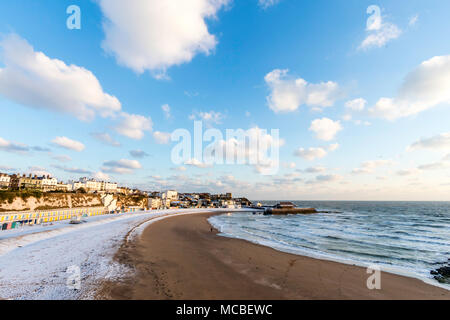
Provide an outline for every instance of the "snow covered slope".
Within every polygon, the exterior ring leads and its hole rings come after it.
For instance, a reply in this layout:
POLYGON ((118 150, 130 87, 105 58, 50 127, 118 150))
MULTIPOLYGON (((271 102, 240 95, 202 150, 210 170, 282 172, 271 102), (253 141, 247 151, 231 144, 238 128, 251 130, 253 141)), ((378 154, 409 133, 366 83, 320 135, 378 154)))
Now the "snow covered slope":
POLYGON ((4 235, 0 231, 0 299, 92 299, 99 282, 106 279, 113 280, 117 279, 130 270, 112 260, 114 254, 128 233, 130 240, 139 235, 148 224, 159 219, 179 214, 189 214, 202 212, 221 211, 226 212, 238 210, 222 209, 193 209, 191 210, 167 210, 127 214, 90 219, 85 223, 80 225, 58 224, 46 227, 28 228, 4 235), (68 279, 72 279, 74 269, 80 271, 81 281, 80 290, 76 290, 67 285, 68 279))

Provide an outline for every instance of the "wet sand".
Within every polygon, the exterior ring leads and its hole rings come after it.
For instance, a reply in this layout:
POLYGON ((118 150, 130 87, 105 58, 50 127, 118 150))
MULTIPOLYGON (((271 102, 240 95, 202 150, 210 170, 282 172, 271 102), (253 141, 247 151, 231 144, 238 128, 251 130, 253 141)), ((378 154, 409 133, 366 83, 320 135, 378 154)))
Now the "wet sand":
POLYGON ((186 215, 170 218, 154 223, 147 227, 140 238, 132 243, 124 243, 116 255, 117 260, 135 269, 136 273, 123 281, 104 283, 98 294, 99 299, 227 299, 243 300, 248 299, 406 299, 450 299, 450 291, 426 284, 419 280, 382 272, 381 277, 381 290, 369 290, 366 285, 369 275, 364 268, 284 253, 245 241, 217 236, 217 231, 212 229, 207 219, 211 214, 186 215))

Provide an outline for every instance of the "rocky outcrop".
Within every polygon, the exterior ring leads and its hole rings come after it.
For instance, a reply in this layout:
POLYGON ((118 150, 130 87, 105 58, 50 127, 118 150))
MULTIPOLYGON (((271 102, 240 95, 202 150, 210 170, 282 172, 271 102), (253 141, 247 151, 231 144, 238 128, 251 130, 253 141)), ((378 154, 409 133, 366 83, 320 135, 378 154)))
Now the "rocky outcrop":
POLYGON ((133 206, 134 207, 148 208, 148 199, 146 196, 142 195, 129 195, 125 196, 120 194, 117 198, 117 206, 120 208, 133 206))
POLYGON ((11 197, 0 201, 0 212, 4 212, 44 210, 48 210, 64 208, 92 207, 103 206, 99 195, 85 194, 61 193, 43 193, 38 195, 21 193, 11 197))
POLYGON ((91 207, 102 206, 101 196, 96 194, 74 194, 70 195, 73 209, 74 208, 81 207, 91 207))
POLYGON ((264 214, 267 215, 279 215, 298 214, 314 214, 319 212, 314 208, 267 208, 264 214))
MULTIPOLYGON (((444 266, 431 271, 430 273, 434 276, 434 280, 435 279, 441 283, 443 283, 450 284, 450 265, 446 265, 448 266, 444 266)), ((449 261, 450 263, 450 258, 449 261)))
POLYGON ((6 196, 4 193, 2 199, 0 196, 0 212, 18 212, 23 211, 46 210, 69 208, 80 208, 105 206, 111 209, 110 211, 120 208, 135 207, 148 208, 148 198, 144 195, 130 195, 126 196, 120 195, 109 195, 74 193, 40 193, 36 192, 30 193, 21 192, 14 193, 12 192, 6 196), (109 197, 106 201, 102 201, 102 197, 106 199, 105 196, 109 197))

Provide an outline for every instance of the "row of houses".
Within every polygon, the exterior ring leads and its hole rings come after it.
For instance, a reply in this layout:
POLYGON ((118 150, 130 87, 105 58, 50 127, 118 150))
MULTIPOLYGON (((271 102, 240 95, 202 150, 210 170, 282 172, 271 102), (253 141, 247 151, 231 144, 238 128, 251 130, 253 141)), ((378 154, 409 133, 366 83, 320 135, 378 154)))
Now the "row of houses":
POLYGON ((74 191, 81 189, 83 189, 87 191, 88 192, 101 192, 103 191, 107 193, 125 193, 127 192, 123 192, 123 188, 118 187, 118 184, 113 182, 100 181, 94 180, 96 179, 91 179, 84 177, 79 180, 80 181, 72 182, 72 187, 74 191))
POLYGON ((170 190, 163 192, 157 192, 149 193, 148 207, 152 209, 171 208, 236 208, 250 206, 252 204, 247 198, 233 198, 232 193, 220 194, 198 193, 179 193, 174 190, 170 190))
POLYGON ((15 174, 9 175, 4 173, 0 173, 0 188, 3 189, 17 190, 22 189, 28 189, 48 191, 53 190, 65 190, 69 188, 66 184, 58 182, 56 178, 51 177, 47 175, 43 176, 19 174, 15 174))
POLYGON ((59 191, 68 192, 82 190, 92 193, 122 193, 126 194, 130 193, 130 189, 119 187, 117 183, 113 182, 100 181, 84 177, 76 181, 71 181, 66 183, 59 181, 55 178, 48 175, 40 176, 29 174, 30 175, 20 174, 15 174, 9 175, 4 173, 0 173, 0 189, 19 190, 39 190, 44 192, 53 191, 59 191))

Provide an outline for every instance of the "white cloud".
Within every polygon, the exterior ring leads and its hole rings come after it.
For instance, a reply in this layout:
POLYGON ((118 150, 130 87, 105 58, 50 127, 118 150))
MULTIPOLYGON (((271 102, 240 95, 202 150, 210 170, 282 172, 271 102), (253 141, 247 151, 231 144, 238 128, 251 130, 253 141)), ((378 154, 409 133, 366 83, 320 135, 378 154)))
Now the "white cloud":
POLYGON ((352 115, 350 114, 344 114, 346 115, 342 116, 342 120, 347 121, 351 121, 352 119, 352 115))
POLYGON ((302 78, 292 79, 287 76, 288 70, 275 69, 265 76, 265 81, 271 91, 271 92, 267 99, 270 109, 277 113, 280 112, 291 112, 296 110, 302 105, 308 105, 314 107, 328 107, 333 106, 340 94, 339 87, 337 83, 331 81, 314 84, 309 83, 302 78))
POLYGON ((129 152, 132 157, 137 158, 144 158, 149 156, 150 155, 146 152, 142 150, 132 150, 129 152))
POLYGON ((272 159, 263 159, 265 160, 260 160, 258 164, 254 165, 255 172, 262 175, 272 175, 278 172, 279 168, 279 161, 277 158, 276 160, 272 159))
POLYGON ((338 132, 342 130, 342 125, 341 127, 340 121, 334 121, 330 119, 326 118, 321 118, 323 119, 317 119, 313 121, 312 122, 310 127, 309 130, 314 132, 316 134, 316 138, 321 140, 328 141, 333 140, 338 132))
POLYGON ((63 61, 49 58, 43 52, 36 52, 28 42, 17 35, 11 34, 2 39, 0 46, 3 52, 2 57, 4 68, 0 68, 0 94, 12 101, 31 107, 66 113, 73 115, 81 120, 92 120, 98 112, 102 116, 108 116, 120 110, 122 105, 117 98, 104 92, 97 78, 87 69, 73 65, 67 65, 63 61))
POLYGON ((333 152, 339 148, 339 143, 334 143, 336 144, 332 144, 327 147, 312 147, 307 149, 303 148, 301 148, 297 149, 294 153, 294 155, 302 158, 309 161, 315 161, 313 160, 324 158, 329 152, 333 152))
POLYGON ((116 147, 120 147, 121 145, 120 143, 116 141, 107 133, 91 133, 91 136, 95 138, 97 140, 105 144, 116 147))
POLYGON ((443 160, 446 161, 450 161, 450 154, 449 154, 445 156, 443 160))
POLYGON ((199 93, 198 92, 184 91, 184 94, 190 98, 191 98, 199 96, 199 93))
POLYGON ((381 47, 390 41, 395 39, 399 37, 402 33, 398 26, 390 22, 384 22, 382 17, 378 6, 371 6, 367 9, 367 13, 372 14, 371 18, 369 18, 366 30, 367 36, 360 45, 359 48, 365 50, 375 47, 381 47))
POLYGON ((246 163, 254 166, 258 173, 268 174, 272 172, 277 171, 280 164, 277 158, 277 154, 279 154, 279 149, 284 145, 285 141, 277 136, 270 134, 265 130, 258 127, 253 127, 243 132, 243 137, 230 138, 227 140, 222 140, 218 142, 217 148, 222 150, 224 157, 235 159, 240 163, 246 163))
POLYGON ((94 179, 102 181, 108 181, 110 180, 110 176, 107 174, 101 171, 94 173, 92 176, 94 179))
POLYGON ((428 138, 422 139, 413 143, 413 144, 407 147, 407 151, 413 151, 423 149, 438 150, 442 149, 446 150, 450 150, 450 132, 446 132, 448 133, 444 133, 428 138))
POLYGON ((376 169, 380 167, 386 166, 390 166, 395 164, 395 162, 391 160, 373 160, 369 161, 366 161, 362 163, 360 167, 353 170, 352 173, 357 174, 362 174, 371 173, 376 169))
POLYGON ((156 131, 156 132, 153 133, 153 136, 156 142, 156 143, 161 144, 168 144, 170 143, 171 135, 170 133, 156 131))
POLYGON ((161 108, 162 109, 164 113, 166 118, 168 119, 171 118, 171 109, 169 105, 168 104, 164 104, 161 108))
POLYGON ((448 169, 450 166, 450 164, 446 162, 442 161, 443 162, 438 162, 422 165, 417 168, 420 170, 439 170, 448 169))
POLYGON ((46 147, 34 146, 29 146, 25 144, 17 142, 8 141, 1 137, 0 138, 0 150, 7 152, 21 154, 25 154, 29 152, 29 151, 44 152, 48 152, 52 151, 50 149, 46 147))
POLYGON ((134 170, 142 168, 141 164, 136 160, 120 159, 122 160, 115 161, 111 161, 105 162, 102 171, 111 173, 124 174, 129 174, 133 172, 134 170))
POLYGON ((247 130, 239 130, 227 133, 227 139, 221 139, 217 136, 213 143, 209 144, 206 149, 202 159, 190 159, 184 164, 202 167, 207 164, 211 165, 215 164, 234 163, 241 165, 249 165, 254 167, 258 173, 271 174, 279 169, 279 149, 284 144, 284 140, 279 138, 277 133, 269 132, 258 127, 254 127, 247 130))
POLYGON ((56 155, 52 156, 52 158, 58 161, 63 162, 68 162, 72 161, 72 158, 70 156, 66 155, 56 155))
POLYGON ((320 175, 316 177, 316 181, 321 182, 332 182, 340 180, 342 177, 340 175, 332 174, 330 175, 320 175))
POLYGON ((304 170, 307 173, 322 173, 326 171, 326 168, 324 167, 310 167, 304 170))
POLYGON ((185 161, 185 165, 193 166, 199 168, 206 168, 213 167, 211 166, 213 165, 202 162, 197 159, 193 158, 189 159, 190 160, 185 161))
POLYGON ((79 152, 83 151, 85 148, 84 144, 78 141, 74 140, 68 138, 63 136, 64 137, 56 137, 56 138, 52 140, 52 143, 66 149, 73 150, 79 152))
POLYGON ((402 32, 395 24, 389 23, 384 23, 381 29, 369 33, 366 38, 361 44, 359 48, 362 49, 368 49, 372 47, 381 47, 391 40, 398 38, 402 32))
POLYGON ((292 169, 296 167, 296 163, 294 162, 286 162, 288 163, 284 163, 282 164, 284 168, 292 169))
POLYGON ((22 153, 26 153, 28 150, 29 152, 29 147, 27 145, 19 143, 8 141, 0 137, 0 150, 7 151, 5 152, 22 153))
POLYGON ((223 119, 224 119, 224 115, 222 113, 214 111, 211 111, 207 112, 196 112, 190 115, 189 118, 191 120, 199 120, 203 121, 207 124, 209 125, 214 124, 220 124, 223 119))
POLYGON ((358 99, 351 100, 346 102, 345 105, 346 108, 352 111, 360 111, 364 110, 367 103, 367 102, 365 99, 361 98, 356 98, 358 99))
POLYGON ((355 120, 354 123, 359 126, 359 125, 370 126, 371 126, 371 123, 369 121, 355 120))
POLYGON ((181 166, 177 167, 171 168, 171 170, 176 171, 183 172, 187 170, 187 168, 183 166, 181 166))
POLYGON ((58 165, 53 165, 54 168, 70 173, 75 174, 80 174, 84 175, 86 174, 90 175, 92 172, 89 170, 83 168, 73 167, 69 167, 58 165))
POLYGON ((263 9, 267 9, 267 8, 272 6, 278 3, 281 0, 258 0, 258 2, 259 6, 263 8, 263 9))
POLYGON ((217 42, 215 36, 209 33, 205 18, 215 18, 218 11, 230 1, 228 0, 193 0, 189 1, 181 0, 140 0, 128 1, 125 7, 122 0, 99 0, 100 7, 106 19, 103 26, 106 37, 103 43, 103 48, 114 55, 119 63, 139 73, 149 70, 160 76, 171 66, 189 62, 199 53, 209 54, 216 46, 217 42))
POLYGON ((0 169, 1 171, 5 171, 9 172, 16 171, 16 169, 12 167, 0 165, 0 169))
POLYGON ((324 149, 320 147, 316 148, 312 147, 308 149, 300 148, 295 151, 294 155, 298 156, 305 159, 309 161, 312 161, 316 159, 320 159, 326 156, 328 152, 324 149))
POLYGON ((329 174, 327 175, 319 175, 314 178, 316 179, 306 181, 305 183, 308 185, 315 184, 329 183, 336 182, 342 179, 342 176, 335 174, 329 174))
POLYGON ((417 114, 421 112, 441 104, 450 104, 450 55, 447 56, 437 56, 425 61, 417 68, 407 75, 395 98, 381 98, 370 111, 372 115, 387 119, 392 120, 417 114))
POLYGON ((26 173, 29 174, 40 176, 52 176, 52 174, 48 172, 45 168, 37 166, 31 166, 33 167, 29 167, 26 173))
POLYGON ((150 117, 147 117, 140 115, 124 113, 121 113, 122 120, 115 128, 116 132, 127 137, 132 139, 139 140, 143 138, 146 131, 152 131, 153 122, 150 117))
POLYGON ((331 144, 328 148, 328 151, 334 151, 338 149, 340 145, 337 143, 333 143, 335 144, 331 144))
POLYGON ((409 26, 413 26, 416 25, 419 19, 419 15, 417 14, 413 16, 409 19, 409 26))
POLYGON ((397 171, 397 175, 401 176, 405 176, 416 175, 420 173, 420 170, 416 168, 411 168, 409 169, 405 169, 397 171))

